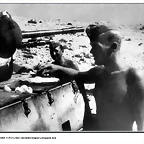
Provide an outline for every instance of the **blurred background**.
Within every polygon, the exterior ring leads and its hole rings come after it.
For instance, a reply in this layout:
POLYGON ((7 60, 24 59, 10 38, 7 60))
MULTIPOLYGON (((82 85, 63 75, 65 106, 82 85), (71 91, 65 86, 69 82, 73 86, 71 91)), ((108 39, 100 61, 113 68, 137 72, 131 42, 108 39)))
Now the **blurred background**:
POLYGON ((73 21, 75 20, 81 22, 95 21, 104 20, 109 20, 117 24, 125 23, 126 24, 144 23, 144 16, 143 18, 144 10, 144 4, 97 4, 69 4, 42 4, 25 4, 27 3, 21 4, 12 4, 8 3, 10 4, 0 4, 0 10, 7 10, 11 15, 23 17, 32 18, 36 18, 46 20, 60 19, 66 21, 73 21))

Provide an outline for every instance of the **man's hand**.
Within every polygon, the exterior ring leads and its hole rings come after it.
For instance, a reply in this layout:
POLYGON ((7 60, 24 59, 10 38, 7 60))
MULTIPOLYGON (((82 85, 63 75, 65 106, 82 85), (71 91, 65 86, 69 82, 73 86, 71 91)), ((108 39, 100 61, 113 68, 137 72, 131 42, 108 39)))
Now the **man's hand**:
POLYGON ((46 64, 46 65, 41 67, 37 72, 36 75, 38 76, 45 77, 49 76, 51 77, 55 77, 61 79, 75 79, 79 72, 79 71, 74 69, 61 66, 53 64, 46 64))
POLYGON ((45 77, 49 76, 54 77, 58 77, 58 71, 60 68, 60 66, 52 64, 47 64, 47 65, 40 67, 39 68, 39 69, 36 74, 38 76, 45 77))

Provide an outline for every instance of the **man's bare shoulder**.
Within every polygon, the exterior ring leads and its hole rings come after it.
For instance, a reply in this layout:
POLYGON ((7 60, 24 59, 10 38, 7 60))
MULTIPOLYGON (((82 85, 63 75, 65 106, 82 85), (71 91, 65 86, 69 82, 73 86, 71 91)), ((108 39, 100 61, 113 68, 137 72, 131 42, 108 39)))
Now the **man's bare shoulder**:
POLYGON ((140 82, 144 80, 144 70, 140 69, 132 68, 133 67, 129 68, 126 72, 126 81, 127 85, 132 85, 140 82))
POLYGON ((74 60, 67 58, 65 58, 65 63, 66 67, 71 68, 78 70, 79 70, 79 68, 78 63, 74 60))

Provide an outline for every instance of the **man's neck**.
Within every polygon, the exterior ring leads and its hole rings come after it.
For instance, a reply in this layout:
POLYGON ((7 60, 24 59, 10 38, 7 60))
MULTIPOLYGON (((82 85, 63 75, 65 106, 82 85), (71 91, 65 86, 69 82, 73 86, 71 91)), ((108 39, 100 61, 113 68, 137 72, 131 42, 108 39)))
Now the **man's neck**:
POLYGON ((121 71, 122 69, 117 61, 117 57, 115 56, 112 57, 112 58, 107 61, 106 62, 105 67, 109 73, 111 73, 117 71, 121 71))
POLYGON ((62 56, 60 59, 56 60, 56 62, 57 64, 62 66, 64 64, 65 60, 66 59, 62 56))

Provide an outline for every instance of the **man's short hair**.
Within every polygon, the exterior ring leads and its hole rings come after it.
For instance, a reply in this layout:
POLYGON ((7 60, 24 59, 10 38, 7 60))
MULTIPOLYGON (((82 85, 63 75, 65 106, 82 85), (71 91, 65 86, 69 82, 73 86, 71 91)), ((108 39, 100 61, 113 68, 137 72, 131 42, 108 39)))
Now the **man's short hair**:
POLYGON ((60 47, 63 52, 64 49, 60 42, 51 41, 50 44, 50 49, 53 50, 57 47, 60 47))
POLYGON ((118 30, 117 26, 110 22, 102 21, 98 22, 93 23, 95 24, 90 24, 86 29, 86 33, 90 40, 90 42, 94 42, 97 41, 104 45, 108 46, 114 42, 116 42, 120 45, 121 44, 121 40, 122 40, 121 36, 118 30))

